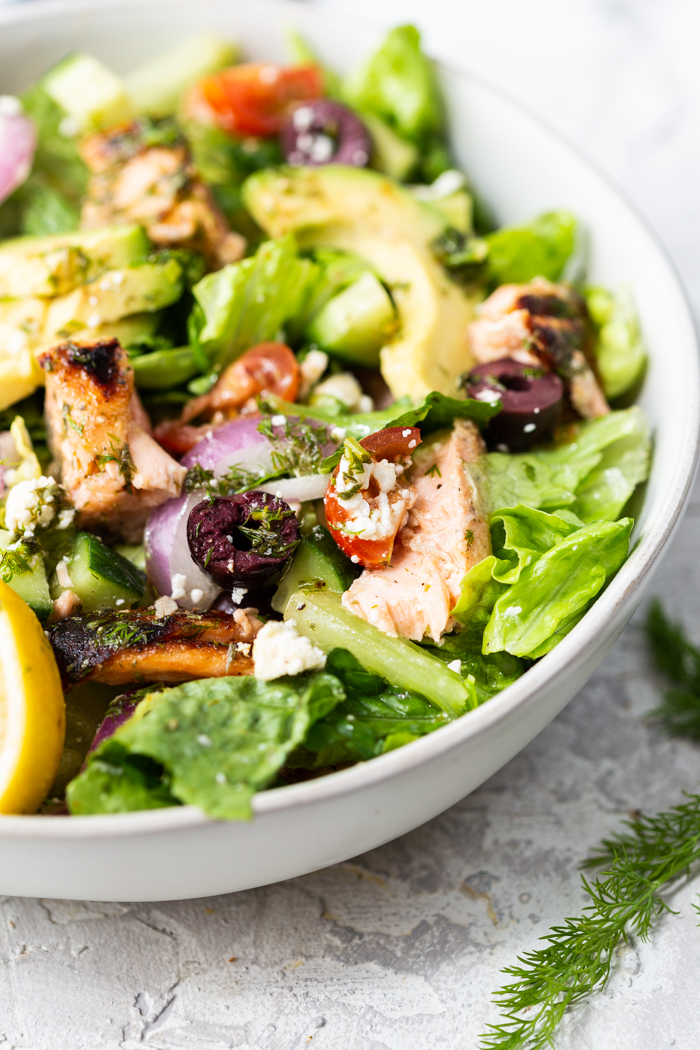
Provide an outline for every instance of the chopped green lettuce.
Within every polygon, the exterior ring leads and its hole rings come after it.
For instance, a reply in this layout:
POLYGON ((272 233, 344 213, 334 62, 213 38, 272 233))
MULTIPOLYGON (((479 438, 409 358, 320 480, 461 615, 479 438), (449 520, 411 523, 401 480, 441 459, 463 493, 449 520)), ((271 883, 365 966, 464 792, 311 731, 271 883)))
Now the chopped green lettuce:
POLYGON ((435 391, 426 395, 422 403, 405 411, 399 415, 395 415, 392 421, 386 426, 418 426, 425 434, 448 426, 452 426, 457 419, 469 419, 481 425, 485 424, 502 409, 500 403, 481 401, 474 399, 463 400, 451 398, 435 391))
POLYGON ((503 228, 484 236, 488 249, 485 271, 488 281, 494 285, 510 283, 525 283, 540 275, 554 282, 560 278, 576 244, 577 224, 573 214, 563 211, 545 213, 524 226, 503 228))
POLYGON ((264 242, 255 255, 206 276, 193 287, 196 304, 190 319, 190 338, 200 358, 200 367, 222 369, 248 348, 259 342, 275 339, 281 327, 300 310, 310 287, 318 279, 318 267, 309 260, 300 258, 292 234, 281 238, 264 242))
POLYGON ((483 652, 490 653, 504 650, 516 656, 540 657, 550 651, 581 618, 593 600, 622 565, 628 553, 632 519, 626 518, 618 522, 602 521, 593 522, 571 533, 521 572, 518 581, 498 598, 484 633, 483 652))
POLYGON ((638 317, 630 289, 624 285, 614 294, 601 287, 589 288, 585 294, 588 310, 596 330, 597 339, 595 349, 598 370, 607 399, 615 399, 625 393, 639 381, 646 364, 646 353, 638 317))
MULTIPOLYGON (((465 678, 469 677, 473 678, 478 703, 481 704, 520 678, 527 668, 527 664, 520 659, 506 652, 483 654, 482 647, 484 621, 480 622, 478 615, 472 615, 469 625, 444 637, 440 646, 424 645, 435 656, 450 665, 457 659, 461 660, 460 674, 465 678)), ((490 607, 486 619, 490 614, 490 607)))
POLYGON ((396 688, 379 676, 364 669, 361 663, 348 650, 334 649, 328 654, 326 669, 341 681, 347 698, 311 727, 302 747, 289 758, 287 765, 308 768, 318 768, 349 761, 367 760, 433 731, 451 720, 449 716, 418 693, 396 688))
POLYGON ((451 615, 473 632, 483 632, 483 654, 504 652, 532 659, 545 654, 577 623, 601 589, 619 568, 627 556, 632 520, 627 517, 619 522, 597 521, 585 524, 567 509, 550 514, 521 505, 494 514, 491 525, 493 554, 472 568, 463 579, 461 597, 451 615))
POLYGON ((388 33, 380 47, 366 63, 351 74, 342 84, 342 97, 351 106, 374 113, 383 118, 400 134, 410 140, 419 142, 441 133, 443 128, 443 109, 432 63, 422 52, 420 33, 411 24, 394 28, 388 33))
POLYGON ((148 695, 137 708, 135 714, 92 754, 85 770, 69 786, 67 796, 71 813, 103 813, 155 807, 175 803, 194 804, 215 819, 250 819, 252 794, 271 783, 292 749, 302 742, 313 722, 329 713, 346 696, 339 680, 331 674, 314 672, 267 682, 248 676, 199 680, 148 695))
POLYGON ((569 507, 584 521, 618 517, 635 488, 648 474, 650 443, 648 422, 641 408, 634 406, 578 425, 572 439, 553 448, 521 454, 489 453, 483 458, 483 468, 488 481, 489 501, 493 511, 521 503, 533 508, 550 510, 560 507, 569 507))

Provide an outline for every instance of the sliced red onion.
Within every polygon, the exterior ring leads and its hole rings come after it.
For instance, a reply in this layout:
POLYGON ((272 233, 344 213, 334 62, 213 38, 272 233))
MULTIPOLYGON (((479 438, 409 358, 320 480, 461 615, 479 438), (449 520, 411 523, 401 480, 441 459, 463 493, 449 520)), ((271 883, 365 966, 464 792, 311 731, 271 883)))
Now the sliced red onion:
MULTIPOLYGON (((159 593, 171 595, 183 609, 209 608, 221 589, 202 573, 191 557, 187 540, 187 523, 191 509, 202 499, 202 490, 166 502, 150 514, 145 536, 145 545, 148 576, 159 593)), ((213 432, 187 453, 180 462, 189 469, 197 464, 221 478, 235 465, 254 473, 265 474, 273 469, 273 445, 259 430, 260 417, 238 418, 213 432)), ((320 499, 325 495, 329 475, 316 474, 305 477, 282 479, 261 485, 259 489, 273 493, 282 492, 281 499, 299 502, 320 499)), ((336 443, 330 442, 324 446, 324 456, 336 449, 336 443)), ((284 425, 273 428, 280 438, 284 437, 285 429, 284 425)))
POLYGON ((36 131, 33 123, 23 112, 21 102, 13 96, 0 95, 0 203, 9 197, 26 179, 31 171, 36 145, 36 131))
POLYGON ((110 737, 131 717, 142 698, 135 690, 118 696, 112 700, 87 752, 84 768, 88 758, 99 746, 103 742, 110 737))
POLYGON ((321 499, 325 496, 331 474, 315 474, 299 477, 278 479, 259 486, 260 490, 277 496, 288 503, 293 502, 301 503, 321 499))

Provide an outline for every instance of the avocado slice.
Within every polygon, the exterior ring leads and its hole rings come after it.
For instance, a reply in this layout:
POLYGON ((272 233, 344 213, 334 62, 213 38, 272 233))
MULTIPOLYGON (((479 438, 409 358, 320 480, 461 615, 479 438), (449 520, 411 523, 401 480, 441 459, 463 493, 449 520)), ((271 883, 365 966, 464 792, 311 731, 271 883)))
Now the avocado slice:
POLYGON ((94 330, 113 323, 133 314, 152 313, 178 300, 183 292, 183 271, 176 259, 172 258, 164 262, 143 264, 105 272, 101 277, 51 301, 47 311, 45 334, 48 339, 54 335, 67 338, 86 329, 94 330))
POLYGON ((92 230, 81 230, 45 236, 26 236, 5 241, 0 247, 0 298, 53 297, 63 295, 107 270, 128 266, 146 257, 151 249, 151 244, 142 227, 136 225, 109 227, 92 230))
POLYGON ((466 343, 466 326, 473 318, 480 293, 470 296, 451 281, 431 252, 432 243, 448 225, 444 216, 429 204, 417 201, 407 189, 388 177, 373 171, 335 164, 317 168, 306 167, 262 170, 250 176, 243 185, 243 202, 259 225, 273 238, 293 231, 302 247, 327 246, 361 255, 390 289, 399 317, 398 331, 380 351, 381 371, 395 397, 421 398, 434 389, 451 397, 457 394, 456 379, 473 365, 466 343))
POLYGON ((315 316, 306 330, 307 338, 327 351, 331 355, 358 367, 379 368, 379 352, 395 319, 394 306, 383 285, 371 271, 367 270, 343 291, 331 298, 315 316))

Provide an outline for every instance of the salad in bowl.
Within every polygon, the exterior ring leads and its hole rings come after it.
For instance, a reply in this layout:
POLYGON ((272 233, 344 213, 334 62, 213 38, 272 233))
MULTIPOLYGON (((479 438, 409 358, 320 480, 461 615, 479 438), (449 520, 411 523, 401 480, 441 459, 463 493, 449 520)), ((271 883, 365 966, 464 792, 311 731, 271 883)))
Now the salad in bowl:
POLYGON ((498 228, 464 172, 454 165, 437 80, 413 26, 393 29, 366 63, 341 80, 295 35, 288 65, 245 61, 232 44, 209 34, 193 37, 122 78, 89 53, 70 54, 19 97, 0 97, 0 431, 0 626, 9 652, 29 654, 14 680, 18 704, 31 713, 18 733, 5 731, 0 813, 107 814, 191 804, 217 819, 247 819, 255 792, 325 775, 409 744, 474 710, 521 677, 581 621, 629 556, 634 491, 649 475, 650 430, 636 399, 647 358, 630 290, 588 284, 584 231, 572 213, 550 210, 519 226, 498 228))

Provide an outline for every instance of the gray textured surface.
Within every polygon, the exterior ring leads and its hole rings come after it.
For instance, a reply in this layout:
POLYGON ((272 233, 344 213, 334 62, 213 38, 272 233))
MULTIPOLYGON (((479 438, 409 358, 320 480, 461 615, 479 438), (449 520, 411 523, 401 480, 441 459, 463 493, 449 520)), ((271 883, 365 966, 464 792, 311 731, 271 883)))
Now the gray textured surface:
MULTIPOLYGON (((576 866, 588 848, 632 809, 654 810, 677 801, 681 790, 698 785, 700 750, 688 744, 668 742, 639 719, 655 701, 659 684, 647 660, 637 618, 587 687, 534 743, 478 791, 430 824, 355 861, 274 887, 208 900, 151 905, 123 905, 6 899, 0 902, 0 1046, 28 1050, 112 1050, 234 1047, 283 1050, 310 1045, 321 1050, 471 1050, 485 1021, 495 1016, 488 1003, 502 967, 583 902, 576 866)), ((432 0, 429 34, 433 50, 496 80, 577 141, 627 187, 660 232, 691 287, 700 270, 696 181, 700 151, 700 80, 695 53, 698 15, 690 0, 582 0, 576 6, 541 0, 525 5, 512 0, 477 7, 432 0)), ((675 895, 681 915, 662 920, 651 941, 618 961, 608 994, 595 998, 562 1027, 561 1050, 654 1050, 667 1046, 697 1050, 699 1022, 700 935, 691 902, 700 889, 698 881, 675 895)), ((700 572, 696 557, 700 495, 698 491, 655 584, 700 641, 700 572)), ((389 22, 423 16, 421 0, 383 1, 355 0, 328 4, 389 22)))

